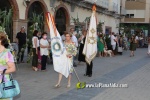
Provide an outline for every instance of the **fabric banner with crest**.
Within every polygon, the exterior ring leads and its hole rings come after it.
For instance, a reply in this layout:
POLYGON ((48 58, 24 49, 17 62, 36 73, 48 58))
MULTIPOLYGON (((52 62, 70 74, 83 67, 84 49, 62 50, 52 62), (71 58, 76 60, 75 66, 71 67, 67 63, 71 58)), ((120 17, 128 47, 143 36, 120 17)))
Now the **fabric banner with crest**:
POLYGON ((97 26, 96 11, 96 6, 94 5, 92 9, 92 15, 90 19, 90 22, 86 37, 84 48, 83 51, 84 56, 85 54, 85 59, 88 64, 90 65, 91 62, 95 57, 97 53, 97 26))
POLYGON ((54 21, 54 19, 52 15, 48 12, 46 14, 46 18, 47 22, 50 32, 51 42, 51 46, 53 61, 54 70, 59 73, 60 73, 66 77, 66 78, 68 77, 70 73, 69 72, 71 68, 71 66, 69 64, 66 54, 66 49, 65 49, 60 35, 57 29, 56 28, 54 21))

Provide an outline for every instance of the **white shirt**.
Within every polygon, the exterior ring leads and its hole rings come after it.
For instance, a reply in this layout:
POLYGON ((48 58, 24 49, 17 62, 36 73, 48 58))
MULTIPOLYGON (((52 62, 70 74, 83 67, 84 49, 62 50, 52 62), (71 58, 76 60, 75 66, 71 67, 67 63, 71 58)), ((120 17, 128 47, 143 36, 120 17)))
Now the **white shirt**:
POLYGON ((116 39, 114 35, 111 35, 111 45, 116 45, 116 42, 113 40, 116 39))
POLYGON ((35 45, 34 40, 37 39, 37 47, 39 47, 39 41, 37 37, 35 35, 32 39, 32 44, 34 49, 35 47, 35 45))
POLYGON ((65 40, 65 36, 64 33, 61 37, 64 42, 65 40))
POLYGON ((135 39, 138 40, 139 40, 138 36, 136 36, 135 39))
MULTIPOLYGON (((48 48, 41 48, 40 46, 40 50, 41 56, 44 55, 48 55, 48 48)), ((40 44, 44 46, 48 46, 49 45, 48 40, 41 39, 40 42, 40 44)))
POLYGON ((77 48, 78 46, 78 41, 76 37, 77 36, 72 35, 72 40, 75 44, 77 48))

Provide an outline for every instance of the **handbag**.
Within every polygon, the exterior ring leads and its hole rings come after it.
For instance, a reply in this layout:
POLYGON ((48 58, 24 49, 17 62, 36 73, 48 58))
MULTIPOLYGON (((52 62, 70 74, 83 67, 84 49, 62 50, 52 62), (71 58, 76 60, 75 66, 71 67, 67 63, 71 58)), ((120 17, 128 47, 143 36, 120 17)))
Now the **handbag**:
POLYGON ((122 52, 123 51, 122 47, 118 47, 118 52, 122 52))
POLYGON ((10 80, 6 82, 4 82, 4 78, 6 69, 4 69, 2 76, 2 82, 0 84, 0 98, 4 99, 7 98, 12 98, 20 94, 20 90, 18 82, 15 80, 13 80, 12 75, 13 74, 9 74, 10 80))

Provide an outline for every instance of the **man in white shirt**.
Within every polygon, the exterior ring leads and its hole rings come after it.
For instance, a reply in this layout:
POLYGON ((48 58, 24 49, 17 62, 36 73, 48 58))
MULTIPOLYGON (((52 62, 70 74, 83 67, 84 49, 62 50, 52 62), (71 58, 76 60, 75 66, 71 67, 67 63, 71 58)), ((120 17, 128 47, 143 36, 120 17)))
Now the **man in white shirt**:
MULTIPOLYGON (((77 48, 78 46, 78 41, 75 35, 77 34, 75 32, 73 27, 72 29, 71 27, 70 32, 72 35, 72 40, 75 44, 77 48)), ((74 56, 73 61, 73 66, 76 67, 77 67, 76 63, 74 62, 75 58, 74 56)))
POLYGON ((114 36, 114 32, 112 32, 111 37, 111 43, 113 52, 115 55, 116 43, 116 37, 114 36))
POLYGON ((77 48, 78 46, 78 41, 76 37, 76 32, 75 32, 73 27, 72 29, 71 27, 70 32, 72 35, 72 40, 75 44, 77 48))

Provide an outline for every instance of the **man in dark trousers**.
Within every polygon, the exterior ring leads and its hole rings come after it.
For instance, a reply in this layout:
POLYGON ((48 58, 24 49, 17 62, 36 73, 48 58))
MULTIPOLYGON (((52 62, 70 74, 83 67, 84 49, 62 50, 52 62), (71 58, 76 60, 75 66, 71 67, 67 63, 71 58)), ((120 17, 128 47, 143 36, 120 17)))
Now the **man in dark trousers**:
POLYGON ((17 33, 16 39, 18 40, 16 41, 18 45, 18 59, 17 60, 19 64, 20 56, 21 56, 21 63, 24 63, 23 59, 24 57, 24 49, 22 52, 21 49, 24 48, 25 50, 26 38, 25 28, 24 26, 21 27, 21 31, 17 33), (20 54, 21 52, 21 55, 20 54))
POLYGON ((83 75, 85 76, 92 77, 92 72, 93 66, 93 62, 91 60, 90 66, 86 61, 86 74, 83 75))

